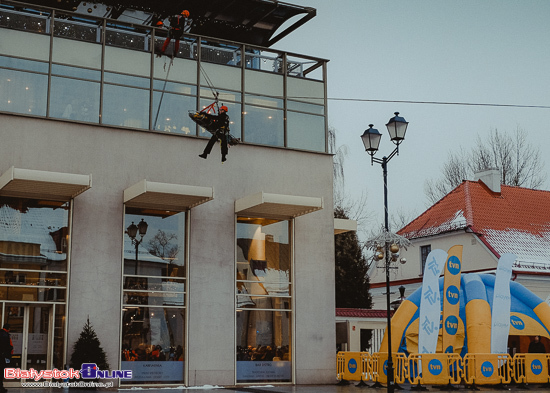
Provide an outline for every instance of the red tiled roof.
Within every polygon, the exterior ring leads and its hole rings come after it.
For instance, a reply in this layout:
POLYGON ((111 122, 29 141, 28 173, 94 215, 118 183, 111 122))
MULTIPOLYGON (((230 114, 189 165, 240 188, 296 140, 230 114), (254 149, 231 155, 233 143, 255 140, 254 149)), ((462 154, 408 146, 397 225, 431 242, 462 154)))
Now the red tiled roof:
POLYGON ((471 231, 479 235, 481 240, 498 257, 504 253, 509 252, 516 254, 518 258, 515 268, 528 268, 532 270, 547 270, 542 266, 550 266, 550 192, 510 186, 501 185, 501 193, 492 192, 482 181, 463 181, 461 184, 422 214, 398 232, 402 236, 412 239, 436 235, 459 230, 471 231))
MULTIPOLYGON (((361 309, 351 308, 336 308, 336 317, 350 317, 373 318, 386 318, 387 314, 386 310, 361 309)), ((390 313, 393 314, 393 311, 390 313)))

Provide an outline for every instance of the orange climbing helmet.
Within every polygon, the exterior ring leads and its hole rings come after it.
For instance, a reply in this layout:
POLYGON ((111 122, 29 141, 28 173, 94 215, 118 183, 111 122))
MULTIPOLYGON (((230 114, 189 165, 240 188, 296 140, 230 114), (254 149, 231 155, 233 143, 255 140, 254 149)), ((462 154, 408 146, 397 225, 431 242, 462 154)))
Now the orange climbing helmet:
POLYGON ((187 18, 187 16, 188 18, 190 14, 188 10, 183 10, 181 13, 183 16, 187 18))
POLYGON ((223 104, 220 108, 220 112, 222 111, 226 112, 228 111, 228 107, 224 105, 223 104))

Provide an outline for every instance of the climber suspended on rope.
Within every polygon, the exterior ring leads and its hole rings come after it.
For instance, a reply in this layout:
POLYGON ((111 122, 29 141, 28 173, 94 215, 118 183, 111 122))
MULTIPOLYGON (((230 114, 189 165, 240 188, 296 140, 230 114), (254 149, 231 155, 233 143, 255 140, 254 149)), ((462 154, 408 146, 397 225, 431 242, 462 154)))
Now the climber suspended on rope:
POLYGON ((227 114, 228 108, 223 104, 219 109, 218 115, 209 115, 209 120, 211 123, 211 128, 216 130, 212 132, 212 136, 208 142, 202 154, 199 155, 199 157, 206 159, 208 155, 211 151, 214 144, 219 140, 221 141, 221 152, 222 156, 221 160, 222 162, 226 161, 226 157, 228 152, 229 126, 229 117, 227 114))
MULTIPOLYGON (((176 57, 179 50, 179 42, 184 32, 190 24, 188 18, 190 14, 188 10, 183 10, 180 14, 170 17, 169 22, 170 24, 168 37, 166 39, 161 49, 160 53, 157 53, 157 57, 164 55, 167 48, 171 40, 174 39, 174 49, 172 57, 176 57)), ((157 24, 158 27, 164 26, 163 21, 158 21, 157 24)))

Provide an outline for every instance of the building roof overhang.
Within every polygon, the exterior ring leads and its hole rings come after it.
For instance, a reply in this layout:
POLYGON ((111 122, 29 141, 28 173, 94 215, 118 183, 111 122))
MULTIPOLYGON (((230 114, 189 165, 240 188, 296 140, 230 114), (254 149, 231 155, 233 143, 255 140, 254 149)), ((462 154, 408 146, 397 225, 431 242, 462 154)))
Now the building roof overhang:
POLYGON ((36 170, 16 168, 12 166, 0 176, 0 196, 17 197, 35 199, 44 199, 66 202, 92 187, 92 175, 87 175, 36 170))
POLYGON ((324 204, 322 197, 311 197, 275 194, 260 192, 258 193, 249 195, 235 201, 235 212, 240 215, 244 215, 258 217, 282 219, 288 219, 293 218, 323 209, 324 204))
POLYGON ((347 219, 335 218, 334 221, 334 233, 335 235, 352 231, 355 232, 357 231, 357 221, 355 220, 347 219))
POLYGON ((189 10, 192 23, 189 33, 248 44, 269 47, 314 17, 317 11, 313 8, 295 5, 279 1, 265 0, 187 0, 183 2, 177 2, 170 0, 93 0, 85 2, 78 0, 27 0, 24 4, 29 4, 67 10, 72 12, 115 19, 121 18, 125 12, 140 11, 144 13, 143 21, 133 15, 134 23, 152 24, 169 16, 181 13, 183 9, 189 10), (95 7, 100 4, 107 7, 95 7), (103 14, 97 15, 97 10, 103 14))
POLYGON ((157 210, 180 211, 185 211, 209 201, 213 199, 213 189, 210 187, 205 187, 165 183, 153 182, 144 179, 130 187, 124 190, 124 202, 126 206, 157 210))

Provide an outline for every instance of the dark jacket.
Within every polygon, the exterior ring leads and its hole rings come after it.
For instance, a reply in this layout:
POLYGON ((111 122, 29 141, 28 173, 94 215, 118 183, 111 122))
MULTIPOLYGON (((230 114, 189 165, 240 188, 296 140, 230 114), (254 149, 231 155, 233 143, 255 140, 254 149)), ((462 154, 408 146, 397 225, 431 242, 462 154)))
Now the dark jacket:
POLYGON ((7 358, 11 358, 13 347, 10 337, 9 333, 4 329, 0 329, 0 353, 2 357, 2 359, 7 358))

